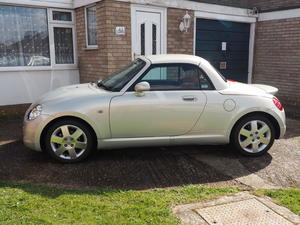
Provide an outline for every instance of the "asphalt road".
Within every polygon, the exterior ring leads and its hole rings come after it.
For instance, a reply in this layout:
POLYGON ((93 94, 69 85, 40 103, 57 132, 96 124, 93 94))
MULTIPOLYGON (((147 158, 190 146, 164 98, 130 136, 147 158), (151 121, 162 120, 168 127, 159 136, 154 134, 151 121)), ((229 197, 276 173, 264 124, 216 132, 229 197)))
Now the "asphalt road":
POLYGON ((146 189, 160 187, 170 187, 191 184, 200 184, 210 186, 238 186, 247 188, 239 178, 255 174, 260 178, 270 183, 283 187, 300 187, 300 121, 288 120, 288 130, 285 139, 277 140, 271 150, 266 155, 259 157, 245 157, 240 155, 226 146, 186 146, 125 149, 104 151, 98 151, 85 161, 77 164, 66 164, 56 163, 45 154, 27 149, 22 142, 22 119, 0 120, 0 181, 7 181, 26 182, 73 187, 94 187, 124 189, 146 189))

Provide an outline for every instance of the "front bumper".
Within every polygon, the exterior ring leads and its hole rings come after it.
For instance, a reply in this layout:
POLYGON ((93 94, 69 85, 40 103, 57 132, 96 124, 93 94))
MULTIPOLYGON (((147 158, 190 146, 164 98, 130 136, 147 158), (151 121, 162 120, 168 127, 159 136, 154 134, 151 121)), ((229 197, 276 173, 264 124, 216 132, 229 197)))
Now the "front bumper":
POLYGON ((23 128, 23 142, 25 146, 31 149, 38 151, 42 151, 40 144, 40 139, 43 129, 46 125, 51 119, 51 116, 43 114, 31 121, 25 118, 24 117, 23 128))

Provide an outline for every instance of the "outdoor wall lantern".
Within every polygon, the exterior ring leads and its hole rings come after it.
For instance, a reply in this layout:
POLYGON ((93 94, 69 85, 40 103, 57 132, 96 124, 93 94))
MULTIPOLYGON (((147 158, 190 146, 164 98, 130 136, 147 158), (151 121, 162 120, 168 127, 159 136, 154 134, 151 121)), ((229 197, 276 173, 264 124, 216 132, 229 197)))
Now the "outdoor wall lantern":
POLYGON ((188 13, 188 11, 185 12, 187 13, 183 16, 182 21, 180 24, 179 28, 181 32, 185 31, 186 33, 191 24, 191 17, 188 13))

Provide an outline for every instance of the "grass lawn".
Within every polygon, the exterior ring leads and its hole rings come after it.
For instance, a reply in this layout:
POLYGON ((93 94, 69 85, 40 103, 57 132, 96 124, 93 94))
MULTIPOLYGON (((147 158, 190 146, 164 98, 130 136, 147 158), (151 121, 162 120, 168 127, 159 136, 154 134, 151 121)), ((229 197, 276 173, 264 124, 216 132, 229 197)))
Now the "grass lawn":
MULTIPOLYGON (((183 203, 190 203, 210 199, 221 195, 232 194, 240 191, 235 188, 210 188, 192 185, 175 188, 163 189, 157 189, 144 191, 101 189, 88 190, 78 189, 67 189, 27 184, 0 183, 0 224, 73 224, 102 224, 115 225, 136 224, 140 225, 145 224, 178 224, 177 219, 172 215, 171 206, 183 203)), ((254 193, 268 196, 272 198, 278 203, 288 208, 294 212, 300 215, 300 189, 290 189, 286 190, 259 190, 254 193)))
POLYGON ((0 183, 0 224, 73 224, 107 224, 111 225, 140 224, 178 224, 177 219, 172 215, 170 206, 182 203, 194 202, 208 199, 222 195, 238 192, 237 188, 209 188, 191 185, 177 188, 165 189, 158 189, 146 191, 106 190, 101 189, 89 190, 82 190, 66 189, 26 184, 0 183))
POLYGON ((284 206, 292 211, 297 214, 300 215, 300 189, 284 189, 286 190, 281 189, 279 190, 262 190, 256 191, 256 194, 261 195, 265 195, 272 198, 275 202, 279 204, 284 206))

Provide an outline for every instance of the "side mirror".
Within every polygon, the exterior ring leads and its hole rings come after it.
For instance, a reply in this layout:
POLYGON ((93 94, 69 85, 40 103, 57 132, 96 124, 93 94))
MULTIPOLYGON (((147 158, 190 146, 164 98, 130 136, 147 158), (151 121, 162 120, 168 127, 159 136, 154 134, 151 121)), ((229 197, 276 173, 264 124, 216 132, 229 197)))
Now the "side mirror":
POLYGON ((149 91, 150 89, 150 85, 149 83, 144 81, 145 82, 141 82, 136 84, 134 90, 135 88, 135 95, 139 97, 140 97, 144 95, 143 91, 149 91))

